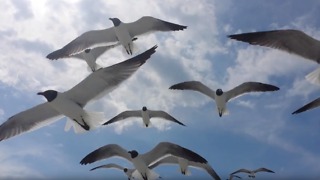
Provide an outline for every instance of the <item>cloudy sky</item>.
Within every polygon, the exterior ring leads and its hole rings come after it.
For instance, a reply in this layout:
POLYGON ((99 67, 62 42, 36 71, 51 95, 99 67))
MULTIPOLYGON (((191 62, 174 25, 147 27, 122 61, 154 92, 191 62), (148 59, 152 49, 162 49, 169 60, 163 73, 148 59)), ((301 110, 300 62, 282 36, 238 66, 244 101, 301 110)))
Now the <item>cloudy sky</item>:
MULTIPOLYGON (((90 173, 89 169, 105 163, 116 162, 124 166, 133 167, 126 161, 114 158, 84 166, 79 164, 80 160, 90 152, 106 144, 116 143, 128 149, 135 149, 142 153, 148 151, 161 141, 173 142, 188 148, 202 155, 223 179, 227 178, 228 174, 240 168, 252 169, 266 167, 276 172, 275 174, 264 173, 258 174, 258 178, 276 179, 287 178, 319 179, 320 157, 320 123, 317 109, 296 115, 290 114, 303 105, 319 97, 319 86, 308 83, 304 76, 319 66, 317 64, 299 57, 267 48, 253 46, 228 39, 226 35, 244 32, 279 29, 299 29, 320 40, 320 22, 318 21, 320 4, 318 0, 301 1, 297 0, 270 0, 266 1, 246 0, 160 0, 151 1, 143 0, 128 1, 122 0, 44 0, 40 1, 22 0, 2 0, 0 8, 0 123, 6 121, 10 116, 44 102, 44 98, 36 95, 37 92, 49 89, 65 91, 76 85, 89 74, 85 63, 74 59, 64 59, 52 62, 44 57, 49 53, 60 48, 85 31, 112 27, 109 17, 117 17, 124 22, 132 22, 143 16, 147 15, 188 26, 187 30, 170 33, 156 33, 141 37, 136 43, 139 48, 137 54, 157 44, 159 46, 152 58, 131 77, 111 93, 87 106, 85 109, 105 112, 106 121, 122 111, 130 109, 141 109, 143 105, 151 109, 163 109, 188 126, 184 127, 175 124, 162 122, 157 119, 153 120, 153 127, 144 128, 138 119, 103 127, 83 134, 64 131, 65 118, 55 123, 32 132, 26 133, 0 142, 0 178, 91 178, 118 177, 125 180, 123 172, 113 170, 97 170, 90 173), (280 91, 269 93, 257 93, 240 97, 228 103, 229 115, 219 118, 214 101, 196 92, 168 90, 171 85, 190 80, 201 81, 213 89, 220 88, 227 90, 246 81, 256 81, 273 84, 280 87, 280 91)), ((192 177, 185 177, 178 172, 178 167, 165 166, 155 169, 163 178, 183 178, 188 179, 211 177, 203 171, 191 168, 192 177)), ((104 66, 108 66, 129 58, 119 46, 107 52, 97 62, 104 66)))

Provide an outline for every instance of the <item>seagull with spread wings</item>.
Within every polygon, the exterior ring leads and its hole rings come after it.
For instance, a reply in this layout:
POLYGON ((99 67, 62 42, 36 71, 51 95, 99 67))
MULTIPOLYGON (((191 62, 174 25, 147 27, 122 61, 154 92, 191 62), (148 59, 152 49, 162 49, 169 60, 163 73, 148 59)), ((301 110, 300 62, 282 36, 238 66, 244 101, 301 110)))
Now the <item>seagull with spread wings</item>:
POLYGON ((255 178, 255 174, 258 172, 264 172, 275 173, 275 172, 266 168, 262 168, 264 167, 260 168, 259 168, 255 170, 241 169, 238 170, 230 174, 233 175, 235 175, 233 174, 244 172, 242 173, 246 173, 250 174, 247 176, 250 178, 255 178))
MULTIPOLYGON (((109 144, 101 147, 97 149, 90 153, 81 160, 80 164, 84 165, 88 164, 105 159, 110 158, 115 156, 123 158, 131 162, 143 178, 144 180, 148 180, 153 179, 160 176, 153 171, 148 167, 162 159, 169 156, 173 156, 185 159, 189 161, 195 162, 197 163, 208 164, 207 160, 202 157, 198 154, 188 149, 173 143, 167 142, 161 142, 148 152, 143 154, 140 154, 135 150, 128 151, 120 146, 116 144, 109 144)), ((218 175, 216 179, 220 179, 218 175)))
POLYGON ((227 114, 227 109, 226 105, 228 101, 241 95, 245 93, 254 92, 260 92, 275 91, 279 90, 279 88, 273 85, 261 83, 259 82, 246 82, 228 91, 224 92, 223 93, 222 89, 218 89, 214 91, 202 83, 198 81, 187 81, 185 82, 179 83, 171 86, 169 89, 176 90, 190 90, 197 91, 203 94, 208 96, 214 100, 216 104, 218 112, 220 117, 224 114, 227 114))
POLYGON ((132 55, 133 51, 133 42, 132 40, 134 37, 157 31, 176 31, 185 29, 188 27, 169 22, 149 16, 144 16, 134 22, 129 23, 125 23, 121 22, 118 18, 108 18, 113 22, 114 26, 106 29, 98 30, 92 30, 84 33, 78 37, 73 40, 62 48, 51 53, 47 55, 47 58, 52 60, 57 59, 76 54, 86 49, 98 46, 114 44, 114 43, 119 42, 124 48, 128 54, 132 55))

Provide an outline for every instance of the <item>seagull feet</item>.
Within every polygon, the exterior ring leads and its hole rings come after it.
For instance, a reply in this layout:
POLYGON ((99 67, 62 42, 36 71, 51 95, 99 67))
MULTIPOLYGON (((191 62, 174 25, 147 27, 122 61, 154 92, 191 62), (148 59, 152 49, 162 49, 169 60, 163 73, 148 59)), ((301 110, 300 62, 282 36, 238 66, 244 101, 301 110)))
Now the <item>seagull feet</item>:
POLYGON ((76 123, 80 125, 81 127, 87 131, 89 131, 90 128, 88 124, 82 119, 84 124, 85 125, 80 124, 76 119, 73 119, 76 123))
POLYGON ((128 50, 126 47, 126 50, 127 54, 132 55, 132 51, 130 46, 130 42, 128 45, 128 50))

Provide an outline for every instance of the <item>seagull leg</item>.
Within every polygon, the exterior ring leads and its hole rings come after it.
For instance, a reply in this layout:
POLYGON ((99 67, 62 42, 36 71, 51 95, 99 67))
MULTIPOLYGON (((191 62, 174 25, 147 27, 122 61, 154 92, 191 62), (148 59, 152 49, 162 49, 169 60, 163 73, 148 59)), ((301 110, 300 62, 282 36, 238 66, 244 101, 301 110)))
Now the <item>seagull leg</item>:
POLYGON ((85 125, 80 124, 76 119, 72 119, 84 129, 88 131, 90 128, 86 122, 84 121, 82 117, 81 117, 84 124, 85 125))

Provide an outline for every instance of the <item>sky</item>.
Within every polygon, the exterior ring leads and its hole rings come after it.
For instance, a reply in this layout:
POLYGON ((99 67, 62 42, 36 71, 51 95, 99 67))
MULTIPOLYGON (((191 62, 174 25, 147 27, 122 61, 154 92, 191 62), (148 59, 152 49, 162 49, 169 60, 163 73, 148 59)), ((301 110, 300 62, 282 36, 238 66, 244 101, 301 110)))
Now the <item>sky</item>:
MULTIPOLYGON (((320 39, 320 23, 316 17, 320 17, 320 1, 278 0, 259 1, 253 0, 156 0, 152 1, 144 0, 127 1, 123 0, 41 0, 2 0, 0 8, 0 123, 4 122, 13 115, 44 102, 45 98, 36 95, 37 92, 52 89, 62 92, 67 91, 89 75, 86 63, 75 59, 64 59, 52 61, 45 58, 47 54, 62 47, 79 35, 89 30, 109 28, 114 25, 107 18, 116 17, 125 22, 132 22, 143 16, 151 16, 164 20, 188 26, 187 30, 175 32, 158 32, 139 37, 135 44, 139 47, 138 54, 158 44, 157 52, 131 77, 109 94, 86 106, 87 110, 104 112, 106 121, 125 110, 141 109, 143 105, 155 110, 164 110, 188 126, 185 127, 156 119, 152 120, 152 127, 144 128, 140 119, 135 119, 117 123, 82 134, 76 134, 72 131, 64 132, 65 118, 45 127, 0 142, 0 179, 51 179, 64 178, 93 179, 112 178, 127 179, 122 172, 114 170, 103 170, 89 171, 92 167, 115 162, 127 167, 133 167, 130 163, 121 159, 113 158, 86 165, 79 165, 80 160, 90 152, 107 144, 116 143, 129 150, 135 149, 142 153, 147 152, 162 140, 178 144, 196 152, 205 158, 223 180, 231 173, 241 168, 254 169, 264 166, 276 173, 257 173, 257 179, 320 179, 320 122, 318 116, 320 109, 316 109, 296 115, 290 114, 305 104, 319 97, 320 86, 311 84, 303 77, 319 66, 315 63, 281 51, 263 47, 254 46, 228 39, 227 35, 246 32, 281 29, 297 29, 305 32, 316 39, 320 39), (280 87, 279 91, 268 93, 254 93, 241 96, 228 103, 229 114, 219 118, 214 101, 199 93, 188 91, 174 91, 168 89, 171 85, 190 80, 200 81, 213 89, 221 88, 226 91, 244 82, 255 81, 272 84, 280 87)), ((205 171, 190 168, 192 176, 184 176, 179 173, 177 166, 164 166, 155 169, 164 179, 211 179, 205 171)), ((104 66, 109 66, 131 57, 123 53, 121 46, 107 51, 97 62, 104 66)), ((239 174, 244 179, 248 178, 246 174, 239 174)))

